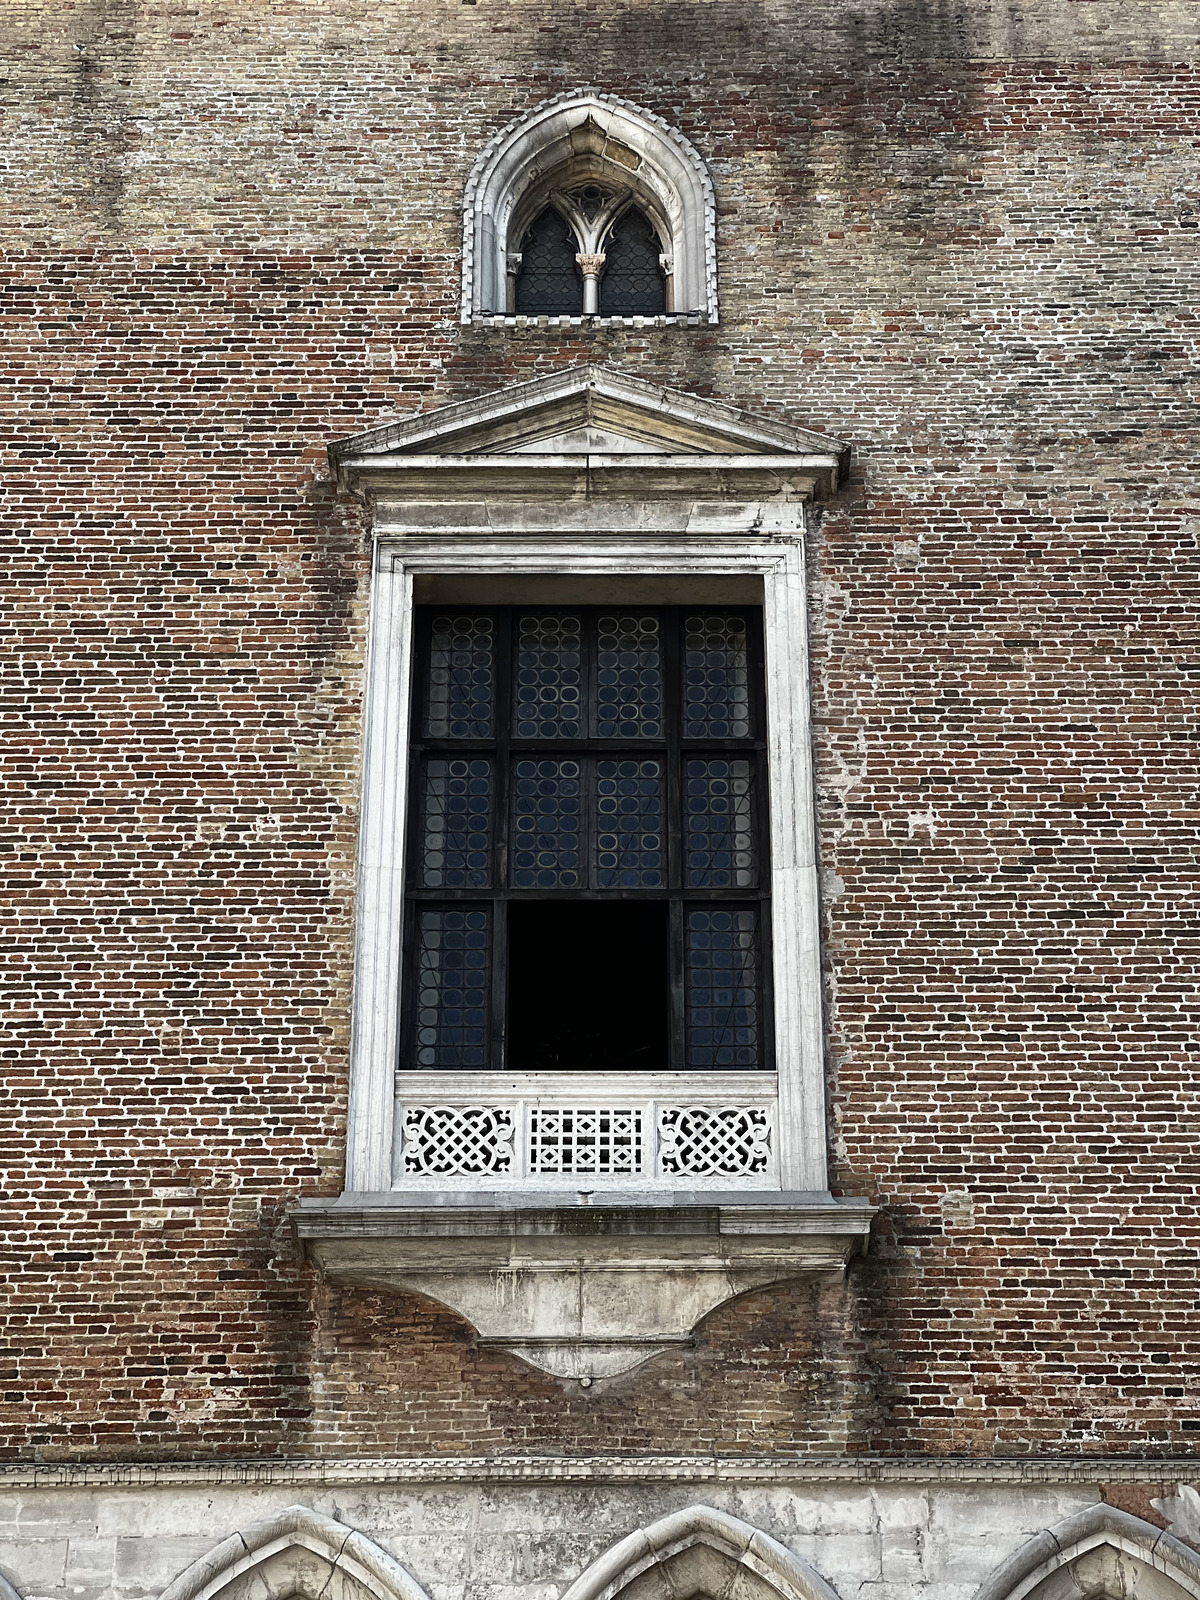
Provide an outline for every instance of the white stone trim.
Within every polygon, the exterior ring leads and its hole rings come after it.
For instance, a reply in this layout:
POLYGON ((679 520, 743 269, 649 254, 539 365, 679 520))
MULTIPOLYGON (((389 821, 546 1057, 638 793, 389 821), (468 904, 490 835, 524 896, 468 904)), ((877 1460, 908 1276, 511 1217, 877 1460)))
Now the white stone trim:
MULTIPOLYGON (((1036 1535, 1006 1560, 978 1591, 974 1600, 1020 1600, 1041 1595, 1048 1579, 1060 1571, 1072 1572, 1091 1552, 1108 1550, 1126 1557, 1121 1566, 1127 1580, 1134 1579, 1135 1587, 1121 1592, 1136 1593, 1140 1600, 1181 1600, 1184 1595, 1200 1600, 1200 1556, 1170 1534, 1140 1518, 1106 1503, 1098 1503, 1036 1535), (1144 1581, 1145 1574, 1138 1575, 1138 1568, 1147 1569, 1164 1581, 1144 1581)), ((1051 1589, 1054 1595, 1077 1592, 1075 1583, 1066 1588, 1058 1584, 1051 1589)), ((1079 1585, 1079 1592, 1093 1592, 1087 1585, 1079 1585)), ((1152 1463, 1146 1463, 1147 1472, 1154 1471, 1152 1463)), ((1200 1464, 1193 1464, 1193 1475, 1200 1464)))
MULTIPOLYGON (((566 1591, 561 1600, 611 1600, 652 1567, 665 1564, 695 1546, 702 1546, 722 1557, 734 1571, 737 1594, 746 1600, 764 1592, 787 1600, 838 1600, 836 1592, 809 1564, 761 1530, 728 1513, 699 1504, 664 1517, 627 1537, 592 1563, 566 1591)), ((710 1594, 728 1594, 728 1573, 719 1574, 727 1581, 701 1591, 710 1594)), ((668 1575, 665 1584, 669 1593, 677 1592, 668 1575)))
MULTIPOLYGON (((632 440, 642 441, 667 454, 678 453, 694 468, 711 467, 715 456, 760 465, 764 456, 788 456, 821 467, 828 494, 839 488, 849 463, 850 447, 840 439, 708 398, 668 388, 609 364, 581 364, 431 410, 408 414, 330 445, 330 461, 339 477, 361 487, 363 472, 370 467, 394 469, 410 456, 423 455, 459 472, 476 453, 535 449, 539 468, 546 440, 582 422, 600 423, 632 440)), ((614 446, 609 444, 581 452, 601 461, 614 446)), ((577 443, 570 448, 577 458, 582 450, 577 443)))
POLYGON ((235 1532, 185 1570, 164 1590, 160 1600, 214 1600, 232 1590, 242 1595, 260 1592, 278 1592, 279 1586, 303 1600, 320 1600, 336 1574, 345 1580, 339 1592, 348 1600, 430 1600, 425 1591, 398 1562, 364 1535, 322 1513, 297 1504, 235 1532), (318 1563, 301 1562, 289 1568, 282 1586, 267 1580, 268 1564, 279 1567, 278 1557, 295 1547, 318 1557, 318 1563))
MULTIPOLYGON (((510 325, 506 310, 506 257, 517 244, 508 237, 513 216, 525 191, 573 158, 571 134, 593 120, 607 138, 633 152, 641 161, 636 173, 613 165, 625 180, 645 184, 669 224, 675 311, 669 322, 697 318, 711 324, 718 320, 715 193, 705 163, 688 140, 662 118, 619 96, 593 91, 577 91, 554 96, 502 129, 486 144, 473 166, 464 191, 461 322, 483 320, 492 325, 510 325)), ((587 322, 644 325, 653 319, 587 318, 587 322)), ((513 319, 512 326, 538 324, 544 319, 513 319)), ((570 319, 546 318, 546 325, 557 326, 570 319)))
POLYGON ((1200 1458, 1088 1457, 1034 1459, 977 1459, 914 1456, 902 1457, 794 1456, 780 1453, 765 1457, 669 1456, 366 1457, 293 1460, 239 1459, 145 1463, 13 1462, 0 1464, 0 1489, 70 1491, 93 1488, 220 1487, 251 1488, 460 1483, 701 1484, 759 1485, 860 1484, 993 1484, 1093 1486, 1101 1484, 1192 1484, 1200 1477, 1200 1458))
POLYGON ((401 963, 402 917, 397 921, 396 908, 403 904, 403 855, 408 761, 406 745, 397 741, 408 720, 410 653, 407 646, 412 608, 412 578, 389 561, 376 563, 372 595, 366 695, 366 723, 358 879, 358 901, 352 1029, 353 1040, 347 1134, 346 1188, 356 1191, 388 1188, 391 1184, 395 1064, 397 1059, 399 1016, 391 998, 401 963))
MULTIPOLYGON (((777 1169, 767 1187, 816 1192, 827 1190, 817 864, 815 858, 808 678, 806 597, 802 546, 803 506, 770 506, 776 529, 769 537, 634 536, 615 530, 603 538, 479 538, 476 526, 443 528, 437 537, 381 537, 377 544, 363 802, 363 841, 357 943, 347 1192, 379 1192, 401 1181, 389 1171, 402 986, 404 776, 409 736, 408 651, 413 577, 420 575, 686 576, 757 575, 763 580, 768 723, 775 1054, 779 1088, 777 1169), (777 527, 790 512, 790 537, 777 527)), ((438 1073, 428 1074, 428 1094, 436 1097, 438 1073)), ((509 506, 503 511, 510 522, 522 508, 509 506)), ((627 523, 627 506, 613 518, 627 523)))

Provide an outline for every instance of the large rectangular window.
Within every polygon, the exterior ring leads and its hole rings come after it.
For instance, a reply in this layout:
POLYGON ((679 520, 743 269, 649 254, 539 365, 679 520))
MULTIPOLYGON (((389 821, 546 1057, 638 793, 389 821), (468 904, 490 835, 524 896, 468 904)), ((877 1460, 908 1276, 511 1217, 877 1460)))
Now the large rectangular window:
POLYGON ((753 607, 441 607, 417 608, 406 955, 408 1034, 402 1045, 405 1068, 541 1072, 770 1070, 769 924, 764 718, 760 613, 753 607))

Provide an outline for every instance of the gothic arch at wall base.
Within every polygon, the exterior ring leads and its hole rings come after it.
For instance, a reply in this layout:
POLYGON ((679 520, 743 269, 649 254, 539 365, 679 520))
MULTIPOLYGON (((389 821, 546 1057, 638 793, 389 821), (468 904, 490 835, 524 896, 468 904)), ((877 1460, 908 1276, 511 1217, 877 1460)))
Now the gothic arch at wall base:
POLYGON ((162 1594, 161 1600, 333 1600, 429 1600, 424 1590, 399 1564, 369 1539, 331 1518, 297 1505, 235 1533, 183 1572, 162 1594))
POLYGON ((836 1593, 812 1567, 769 1536, 730 1515, 705 1506, 696 1506, 666 1517, 634 1533, 596 1560, 567 1591, 561 1600, 687 1600, 693 1595, 719 1600, 838 1600, 836 1593))
POLYGON ((1200 1600, 1200 1556, 1170 1535, 1137 1517, 1101 1502, 1034 1537, 1003 1564, 978 1593, 975 1600, 1186 1600, 1200 1600))

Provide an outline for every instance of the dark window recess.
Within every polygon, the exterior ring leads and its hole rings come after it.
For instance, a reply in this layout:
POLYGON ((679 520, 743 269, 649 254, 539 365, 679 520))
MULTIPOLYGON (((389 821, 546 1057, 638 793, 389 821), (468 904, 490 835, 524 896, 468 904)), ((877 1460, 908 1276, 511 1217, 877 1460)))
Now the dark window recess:
POLYGON ((761 637, 757 612, 749 608, 424 608, 418 609, 406 963, 406 1066, 527 1071, 752 1070, 771 1066, 761 637))
POLYGON ((578 248, 574 235, 561 215, 549 206, 537 217, 528 230, 521 244, 521 262, 516 285, 516 309, 520 315, 580 315, 583 303, 582 278, 575 259, 578 248))
POLYGON ((665 282, 660 266, 661 245, 656 232, 644 213, 633 207, 623 213, 614 226, 605 245, 606 263, 600 282, 600 314, 613 316, 644 315, 659 315, 665 312, 665 282))
POLYGON ((670 1066, 668 905, 662 903, 612 902, 512 902, 508 905, 508 1069, 514 1071, 666 1071, 670 1066))

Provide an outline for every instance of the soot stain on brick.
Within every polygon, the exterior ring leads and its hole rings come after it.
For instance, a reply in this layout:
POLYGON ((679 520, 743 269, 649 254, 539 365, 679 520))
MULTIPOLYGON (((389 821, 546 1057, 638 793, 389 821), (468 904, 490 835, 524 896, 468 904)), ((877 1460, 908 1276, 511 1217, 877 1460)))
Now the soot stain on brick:
MULTIPOLYGON (((138 54, 137 37, 138 8, 135 0, 92 0, 78 11, 68 35, 70 82, 70 138, 101 229, 111 234, 124 226, 127 177, 128 100, 118 76, 122 69, 132 70, 138 54)), ((67 184, 78 180, 64 174, 67 184)))

